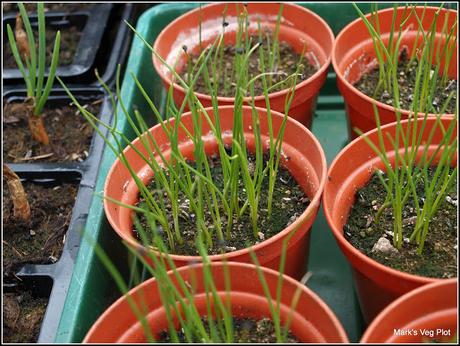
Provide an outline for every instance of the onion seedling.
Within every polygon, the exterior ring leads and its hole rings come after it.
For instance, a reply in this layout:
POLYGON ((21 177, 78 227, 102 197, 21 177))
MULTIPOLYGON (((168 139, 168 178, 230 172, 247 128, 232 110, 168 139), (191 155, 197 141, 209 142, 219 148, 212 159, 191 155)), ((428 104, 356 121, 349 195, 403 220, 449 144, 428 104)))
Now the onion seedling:
MULTIPOLYGON (((377 106, 373 104, 378 136, 378 143, 374 143, 364 134, 359 129, 355 129, 370 146, 382 161, 386 172, 377 171, 378 176, 387 193, 385 201, 376 214, 374 221, 377 226, 384 209, 391 208, 393 213, 393 245, 398 249, 402 248, 404 241, 416 244, 418 248, 418 255, 422 254, 432 220, 441 206, 454 183, 457 175, 457 167, 455 162, 457 145, 455 131, 457 124, 458 105, 456 105, 453 119, 448 128, 444 128, 440 120, 456 92, 451 92, 438 110, 433 107, 434 91, 438 79, 427 75, 427 68, 435 77, 440 72, 441 59, 437 58, 433 66, 435 27, 436 18, 427 35, 423 30, 421 20, 415 11, 414 14, 419 22, 422 42, 414 89, 413 101, 409 110, 411 115, 404 130, 401 121, 402 117, 399 102, 399 88, 397 80, 393 78, 392 96, 395 101, 396 128, 394 137, 382 131, 377 106), (404 238, 403 231, 403 211, 406 205, 411 202, 417 215, 413 231, 408 238, 404 238), (436 115, 436 123, 430 131, 427 140, 422 139, 429 116, 428 111, 436 115), (428 148, 434 145, 432 142, 435 131, 441 131, 444 135, 440 143, 436 144, 436 150, 433 154, 428 154, 428 148), (395 152, 394 165, 390 160, 387 152, 395 152), (385 135, 390 144, 385 146, 385 135), (439 159, 435 165, 435 158, 439 159), (424 196, 422 201, 420 194, 424 196), (421 157, 416 156, 421 153, 421 157)), ((443 49, 444 52, 449 51, 450 47, 446 44, 443 49)), ((446 36, 449 41, 451 33, 446 36)))
MULTIPOLYGON (((400 74, 406 73, 413 68, 417 68, 417 75, 413 88, 418 90, 418 97, 412 97, 412 103, 416 102, 420 104, 415 106, 421 113, 439 113, 442 103, 434 97, 436 91, 445 89, 448 82, 448 76, 449 66, 454 52, 457 48, 457 19, 455 19, 454 24, 449 27, 448 22, 450 11, 445 12, 441 33, 437 33, 437 24, 441 19, 442 4, 435 13, 427 30, 424 29, 423 21, 426 13, 426 5, 424 6, 421 17, 417 14, 416 5, 406 5, 401 15, 399 27, 395 24, 398 16, 397 4, 394 5, 390 30, 388 34, 388 40, 386 44, 381 35, 377 3, 372 5, 372 12, 369 19, 364 15, 357 5, 353 3, 360 17, 368 30, 373 43, 374 50, 378 64, 379 74, 378 82, 373 94, 374 99, 384 94, 389 96, 399 95, 400 74), (415 31, 416 33, 414 45, 409 53, 408 61, 405 66, 401 66, 401 55, 408 48, 402 46, 403 40, 409 31, 415 31), (406 25, 408 21, 415 18, 417 25, 406 25)), ((396 108, 401 108, 400 99, 394 96, 392 105, 396 108)))
POLYGON ((45 104, 49 96, 52 87, 58 64, 60 45, 60 31, 57 31, 47 80, 45 82, 46 48, 46 37, 44 7, 43 3, 37 3, 38 27, 38 46, 36 43, 28 15, 23 3, 18 3, 20 14, 17 15, 16 20, 15 33, 7 23, 7 30, 8 38, 12 53, 26 85, 27 93, 28 124, 33 138, 40 143, 47 145, 49 144, 49 138, 41 115, 45 104))
MULTIPOLYGON (((103 123, 98 118, 82 107, 60 80, 61 83, 82 114, 104 139, 108 145, 127 168, 138 187, 141 201, 136 206, 127 206, 137 213, 148 210, 155 223, 165 231, 169 250, 174 252, 177 245, 182 245, 184 241, 180 224, 183 219, 194 224, 196 237, 200 237, 207 248, 213 247, 225 252, 225 245, 231 238, 232 226, 247 213, 251 221, 254 240, 260 241, 259 209, 262 198, 262 183, 269 175, 270 189, 267 198, 268 208, 271 208, 274 186, 282 157, 282 146, 285 127, 299 72, 289 77, 288 82, 290 86, 285 105, 285 113, 282 124, 277 134, 272 130, 271 120, 272 116, 267 97, 267 116, 270 128, 269 145, 269 157, 264 167, 264 153, 258 112, 254 105, 254 82, 258 77, 264 80, 264 94, 269 94, 265 73, 248 80, 247 74, 239 73, 235 95, 234 120, 230 143, 224 142, 228 135, 222 133, 217 97, 208 77, 207 84, 212 96, 213 116, 209 114, 194 93, 194 87, 199 75, 204 74, 212 77, 213 72, 208 69, 209 64, 223 39, 221 34, 208 48, 202 51, 194 66, 189 67, 188 81, 183 80, 173 66, 168 65, 134 28, 130 26, 147 47, 164 63, 174 78, 186 91, 185 100, 178 106, 173 101, 173 87, 168 90, 164 117, 160 112, 136 76, 131 74, 136 86, 145 99, 161 128, 168 139, 171 149, 168 159, 162 154, 161 146, 148 130, 148 126, 139 111, 127 109, 120 95, 119 71, 117 75, 116 90, 119 106, 115 106, 115 97, 107 86, 102 82, 113 101, 115 112, 113 125, 103 123), (255 140, 255 169, 249 169, 249 152, 243 130, 243 101, 247 97, 252 108, 252 129, 255 140), (132 168, 123 151, 127 145, 153 170, 153 181, 148 185, 143 183, 132 168), (216 140, 222 172, 222 179, 219 183, 212 174, 211 161, 205 150, 203 138, 210 135, 216 140), (145 150, 138 150, 127 137, 116 129, 119 113, 124 116, 145 150), (193 163, 179 151, 179 131, 185 132, 187 139, 193 143, 193 163), (186 128, 181 118, 187 105, 191 113, 193 128, 186 128), (97 125, 101 124, 109 130, 112 139, 103 136, 97 125), (202 132, 205 123, 210 129, 209 133, 202 132)), ((238 59, 236 68, 240 71, 247 71, 249 58, 260 47, 256 45, 238 59)), ((106 197, 115 203, 119 202, 106 197)))
MULTIPOLYGON (((146 216, 150 224, 150 229, 155 229, 154 238, 154 243, 160 254, 146 253, 130 246, 125 243, 130 253, 133 265, 129 281, 134 286, 140 284, 145 275, 139 274, 137 263, 141 263, 141 271, 156 279, 159 294, 167 321, 167 330, 160 334, 154 334, 147 322, 148 307, 144 292, 139 292, 138 299, 134 300, 128 293, 130 287, 104 250, 87 235, 85 235, 103 264, 107 269, 126 299, 136 317, 142 325, 147 342, 160 341, 166 339, 171 342, 193 342, 234 343, 235 327, 230 296, 232 291, 229 269, 224 260, 223 265, 225 295, 219 294, 211 268, 212 264, 201 239, 197 238, 197 248, 199 249, 202 266, 206 313, 201 312, 195 304, 196 287, 197 283, 193 275, 193 262, 190 266, 191 275, 186 281, 179 273, 160 234, 161 228, 156 227, 154 220, 147 211, 146 216)), ((275 294, 269 288, 259 262, 254 252, 250 252, 263 293, 268 303, 277 343, 283 343, 288 341, 291 322, 300 298, 301 288, 311 276, 310 272, 303 277, 292 298, 287 318, 283 323, 281 319, 281 300, 283 285, 284 268, 287 252, 287 244, 297 230, 296 228, 283 242, 280 266, 275 294)), ((136 216, 134 222, 139 232, 144 246, 149 246, 152 242, 136 216)))
MULTIPOLYGON (((235 4, 237 15, 235 20, 234 41, 231 45, 223 43, 227 28, 230 24, 227 17, 228 7, 224 7, 222 14, 222 24, 221 39, 218 43, 214 54, 209 61, 207 69, 205 69, 200 77, 200 85, 203 90, 197 90, 203 92, 214 92, 217 96, 236 97, 238 82, 246 78, 251 79, 260 74, 266 73, 269 92, 290 88, 288 72, 282 70, 281 47, 279 37, 284 6, 280 4, 273 30, 260 25, 260 18, 252 18, 256 22, 251 24, 247 7, 235 4), (259 56, 259 62, 251 61, 251 68, 240 69, 242 59, 252 50, 256 45, 259 50, 264 50, 263 62, 259 56), (211 89, 207 86, 210 81, 211 89), (254 66, 257 62, 258 67, 254 66)), ((193 56, 186 54, 186 73, 184 79, 188 79, 190 72, 190 67, 194 65, 196 61, 193 56)), ((199 25, 199 53, 206 49, 201 42, 202 15, 200 10, 199 25)), ((294 60, 289 67, 283 66, 294 73, 299 66, 294 60)), ((256 88, 257 96, 262 96, 261 80, 256 88)))
POLYGON ((3 164, 3 177, 7 184, 11 197, 13 204, 13 215, 15 219, 20 221, 27 222, 30 220, 30 206, 28 202, 28 198, 20 179, 15 172, 10 169, 6 164, 3 164))

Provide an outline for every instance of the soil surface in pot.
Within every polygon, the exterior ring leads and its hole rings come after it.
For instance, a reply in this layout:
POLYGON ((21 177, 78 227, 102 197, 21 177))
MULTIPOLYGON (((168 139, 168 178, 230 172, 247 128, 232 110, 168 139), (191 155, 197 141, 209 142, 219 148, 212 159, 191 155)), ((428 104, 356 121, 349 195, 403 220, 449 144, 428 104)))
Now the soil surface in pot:
MULTIPOLYGON (((72 64, 83 32, 77 26, 73 25, 71 26, 59 29, 61 33, 58 66, 66 66, 72 64)), ((8 69, 19 69, 12 53, 7 34, 4 34, 3 39, 3 68, 8 69)), ((57 31, 56 29, 47 27, 46 30, 46 66, 49 67, 51 62, 55 39, 57 31)), ((34 33, 36 45, 38 45, 38 28, 34 33)))
MULTIPOLYGON (((61 12, 74 12, 78 11, 85 10, 92 7, 93 4, 86 3, 88 4, 82 3, 44 3, 44 12, 50 11, 61 12)), ((3 3, 3 9, 4 13, 9 12, 19 12, 18 6, 14 3, 3 3)), ((24 3, 26 10, 30 12, 36 12, 37 8, 36 3, 24 3)))
POLYGON ((21 222, 13 217, 13 203, 7 185, 4 185, 3 206, 3 276, 14 276, 14 272, 24 263, 34 263, 47 264, 56 262, 61 255, 64 244, 65 234, 68 228, 79 185, 67 183, 50 186, 27 181, 22 184, 28 197, 31 213, 31 218, 29 222, 21 222))
MULTIPOLYGON (((377 212, 385 201, 386 191, 375 173, 369 182, 356 193, 356 199, 348 218, 347 223, 344 227, 344 236, 351 244, 369 257, 389 267, 409 273, 426 277, 441 278, 457 277, 457 201, 456 180, 451 190, 431 221, 423 252, 421 256, 417 253, 418 245, 405 242, 400 250, 388 247, 388 251, 373 251, 374 246, 381 237, 385 237, 393 244, 392 234, 393 230, 393 212, 391 208, 385 208, 377 226, 374 221, 377 212)), ((403 238, 409 238, 415 227, 416 214, 413 199, 409 199, 403 210, 403 238)), ((417 187, 417 191, 421 209, 425 198, 422 181, 417 187)), ((434 170, 430 167, 429 178, 433 176, 434 170)))
POLYGON ((11 293, 7 293, 3 295, 3 342, 8 343, 37 343, 41 325, 46 309, 48 302, 48 298, 40 297, 34 297, 30 291, 21 291, 23 292, 11 293))
MULTIPOLYGON (((260 320, 256 320, 249 318, 235 318, 234 316, 233 321, 234 330, 233 337, 235 343, 276 343, 277 341, 274 324, 270 319, 264 318, 260 320)), ((160 333, 159 341, 165 343, 173 343, 167 331, 160 333)), ((298 339, 289 332, 284 342, 287 343, 299 343, 298 339)), ((188 342, 183 331, 178 331, 179 342, 183 343, 188 342)), ((210 335, 210 331, 207 319, 203 316, 202 321, 208 335, 210 335)), ((200 343, 204 341, 197 339, 193 342, 200 343)))
MULTIPOLYGON (((268 215, 267 202, 269 179, 265 177, 261 189, 261 199, 259 203, 258 220, 258 226, 259 230, 258 239, 254 238, 253 229, 248 207, 245 212, 237 221, 234 217, 230 237, 224 242, 219 240, 214 229, 214 223, 209 211, 205 211, 205 223, 212 234, 213 245, 207 249, 209 254, 219 254, 246 248, 274 236, 283 230, 303 213, 310 203, 309 199, 286 168, 280 167, 274 189, 271 215, 268 215)), ((180 210, 179 225, 183 240, 182 245, 176 242, 174 254, 195 256, 199 254, 196 247, 196 241, 197 231, 195 215, 190 212, 189 207, 190 203, 185 194, 179 197, 178 206, 180 210)), ((208 159, 213 180, 217 187, 222 191, 224 182, 221 161, 216 154, 208 159)), ((165 191, 158 189, 153 181, 148 187, 151 192, 159 198, 163 198, 167 211, 171 210, 170 201, 164 197, 165 191)), ((240 192, 239 199, 241 208, 247 198, 243 190, 244 186, 241 175, 238 183, 240 192)), ((220 207, 220 213, 224 232, 228 223, 224 209, 220 207)), ((249 170, 254 169, 255 165, 255 155, 248 155, 249 170)), ((138 216, 145 231, 150 229, 143 214, 138 216)), ((162 233, 164 243, 168 244, 167 233, 162 233)), ((173 230, 173 217, 170 213, 170 223, 173 230)), ((140 198, 139 205, 146 203, 140 198)), ((136 236, 140 239, 139 234, 135 231, 136 236)))
MULTIPOLYGON (((33 140, 30 131, 28 124, 28 111, 25 103, 17 103, 13 102, 9 103, 4 100, 3 124, 3 154, 6 162, 33 162, 38 161, 55 162, 82 161, 86 159, 89 154, 89 150, 93 134, 93 128, 88 122, 79 112, 76 106, 61 103, 53 105, 51 100, 49 100, 43 111, 44 123, 50 139, 50 145, 43 145, 33 140)), ((84 105, 88 111, 95 115, 98 115, 103 100, 101 99, 84 105)))
MULTIPOLYGON (((402 109, 409 110, 412 104, 414 97, 414 91, 416 83, 416 76, 418 68, 418 61, 416 58, 411 64, 407 51, 403 50, 400 55, 398 67, 398 81, 400 96, 400 104, 402 109)), ((360 79, 353 85, 359 90, 368 96, 376 99, 381 102, 394 107, 393 93, 383 90, 374 97, 375 91, 379 82, 379 66, 362 75, 360 79)), ((445 85, 441 85, 441 79, 438 75, 438 79, 432 104, 433 108, 437 111, 430 110, 430 113, 437 113, 441 111, 449 96, 453 92, 453 96, 449 102, 445 112, 448 114, 453 114, 457 103, 457 79, 448 79, 445 85)), ((431 70, 434 71, 435 67, 431 70)))
MULTIPOLYGON (((289 80, 284 83, 279 83, 285 81, 290 75, 295 74, 301 55, 295 52, 293 48, 286 42, 279 42, 279 54, 280 58, 279 63, 275 65, 272 72, 277 73, 271 76, 273 88, 268 92, 271 93, 291 87, 291 81, 289 80), (273 86, 278 83, 279 85, 273 86)), ((235 97, 236 91, 236 83, 234 62, 239 51, 234 45, 228 45, 223 48, 222 59, 222 63, 217 63, 217 70, 218 90, 219 96, 228 97, 235 97)), ((263 72, 260 62, 259 50, 256 49, 249 57, 248 68, 248 81, 252 78, 264 72, 269 72, 268 57, 271 53, 267 49, 267 42, 265 39, 263 43, 265 61, 265 68, 263 72)), ((298 84, 313 75, 317 70, 306 57, 303 57, 299 70, 300 74, 297 79, 296 83, 298 84)), ((199 77, 195 85, 195 91, 204 94, 210 94, 203 72, 199 77)), ((257 96, 263 95, 263 82, 262 78, 258 78, 254 83, 254 95, 257 96)), ((189 61, 192 67, 197 63, 199 55, 193 55, 189 61)), ((182 77, 187 81, 187 71, 182 71, 182 77)), ((212 72, 211 61, 208 65, 208 71, 212 72)), ((258 42, 258 38, 253 37, 253 42, 258 42)), ((267 77, 267 84, 270 89, 269 78, 267 77)), ((250 96, 250 90, 248 89, 248 96, 250 96)))

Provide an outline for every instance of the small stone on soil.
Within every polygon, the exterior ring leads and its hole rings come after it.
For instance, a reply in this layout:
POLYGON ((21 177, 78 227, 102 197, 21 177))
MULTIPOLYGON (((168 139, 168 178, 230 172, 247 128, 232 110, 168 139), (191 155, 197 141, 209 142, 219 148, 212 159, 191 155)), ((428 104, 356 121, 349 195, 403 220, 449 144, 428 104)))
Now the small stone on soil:
POLYGON ((408 218, 407 218, 403 220, 402 219, 402 224, 405 226, 409 225, 413 225, 415 224, 417 220, 417 216, 413 216, 408 218))
POLYGON ((396 254, 399 252, 398 251, 391 243, 387 238, 381 237, 374 245, 372 249, 372 252, 379 252, 385 254, 396 254))
POLYGON ((457 199, 453 199, 452 197, 448 196, 446 196, 446 201, 451 204, 457 207, 458 205, 458 203, 457 199))

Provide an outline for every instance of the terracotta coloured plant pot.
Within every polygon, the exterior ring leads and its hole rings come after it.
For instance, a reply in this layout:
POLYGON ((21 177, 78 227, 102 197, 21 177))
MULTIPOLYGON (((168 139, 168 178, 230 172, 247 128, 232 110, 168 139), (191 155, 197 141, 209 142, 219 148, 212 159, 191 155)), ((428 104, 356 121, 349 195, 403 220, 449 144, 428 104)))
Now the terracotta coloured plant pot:
POLYGON ((453 342, 454 338, 457 333, 458 309, 457 303, 458 283, 457 279, 451 279, 433 283, 416 289, 404 295, 392 303, 379 314, 368 328, 364 334, 361 341, 363 343, 422 343, 434 338, 440 342, 453 342))
MULTIPOLYGON (((311 203, 301 215, 291 224, 278 234, 257 244, 253 248, 262 266, 278 269, 283 240, 297 228, 296 234, 290 239, 288 246, 288 255, 286 265, 286 274, 299 278, 306 272, 306 263, 308 258, 310 230, 319 207, 321 194, 325 183, 327 169, 324 153, 319 143, 311 132, 292 118, 287 118, 283 144, 284 159, 282 164, 286 167, 310 199, 311 203)), ((105 195, 127 204, 134 205, 138 200, 138 187, 127 169, 120 160, 116 160, 108 174, 105 186, 105 195)), ((104 205, 107 218, 115 231, 131 246, 141 246, 132 233, 132 210, 124 208, 104 198, 104 205)), ((146 185, 153 178, 153 172, 134 150, 127 146, 124 153, 134 170, 146 185)), ((232 139, 233 117, 233 106, 221 106, 219 110, 222 134, 225 143, 230 144, 232 139)), ((253 151, 255 147, 251 118, 251 107, 243 106, 243 124, 245 136, 249 150, 253 151)), ((224 254, 210 256, 211 261, 219 261, 225 258, 232 261, 252 263, 248 248, 224 254)), ((170 143, 160 124, 149 129, 151 133, 158 143, 164 149, 163 154, 168 158, 170 154, 170 143)), ((186 137, 186 133, 180 128, 179 135, 180 150, 186 158, 193 159, 193 143, 186 137)), ((267 150, 269 137, 266 109, 258 109, 260 121, 262 141, 267 150)), ((197 262, 201 257, 171 255, 177 267, 197 262)), ((203 138, 206 152, 210 155, 219 151, 214 136, 208 135, 203 138)), ((284 116, 276 112, 272 112, 273 131, 276 137, 284 116)), ((181 120, 185 127, 193 133, 193 126, 191 114, 187 113, 182 116, 181 120)), ((133 143, 142 153, 146 154, 146 150, 138 138, 133 143)), ((210 133, 209 126, 203 116, 203 133, 210 133)), ((213 120, 212 108, 207 108, 208 112, 213 120)))
MULTIPOLYGON (((292 299, 297 289, 301 289, 300 298, 294 313, 290 330, 301 342, 328 343, 344 343, 348 341, 345 331, 329 307, 312 291, 291 278, 284 276, 281 300, 281 321, 285 322, 289 313, 292 299)), ((231 288, 229 294, 234 317, 260 319, 265 317, 271 318, 268 302, 259 279, 255 265, 232 262, 227 262, 231 288)), ((101 315, 85 337, 84 342, 89 343, 127 343, 146 342, 144 331, 128 304, 126 297, 122 297, 101 315)), ((152 278, 133 289, 128 293, 140 306, 146 305, 146 316, 153 335, 157 338, 161 331, 167 330, 167 322, 164 308, 159 294, 156 280, 152 278)), ((203 285, 203 275, 202 264, 180 268, 178 272, 184 280, 196 283, 197 287, 194 302, 199 312, 206 316, 206 294, 203 285)), ((223 263, 213 263, 211 269, 215 285, 220 297, 225 301, 227 295, 224 276, 223 263)), ((266 268, 261 268, 267 282, 272 297, 276 297, 276 290, 279 273, 266 268)), ((175 275, 170 271, 169 276, 175 275)))
MULTIPOLYGON (((332 56, 332 63, 337 76, 337 85, 344 98, 347 112, 350 138, 356 138, 358 134, 352 129, 358 128, 365 132, 375 128, 376 126, 372 104, 376 103, 382 125, 396 121, 395 108, 375 100, 363 93, 353 86, 367 70, 369 65, 376 57, 371 37, 363 21, 359 18, 348 25, 340 32, 335 41, 332 56)), ((393 13, 393 8, 378 11, 383 42, 388 43, 393 13)), ((417 33, 418 23, 416 18, 413 14, 402 30, 410 26, 415 29, 407 32, 402 40, 401 47, 407 46, 409 53, 413 50, 417 33)), ((437 32, 441 32, 445 16, 449 11, 448 28, 452 26, 457 15, 457 11, 444 9, 438 18, 437 27, 437 32)), ((431 26, 435 11, 439 9, 435 7, 427 7, 423 24, 426 31, 431 26)), ((453 56, 448 68, 449 78, 457 79, 457 50, 454 50, 453 56)), ((399 27, 404 10, 403 6, 397 10, 396 27, 399 27)), ((421 17, 423 6, 416 8, 417 14, 421 17)), ((410 112, 402 110, 402 117, 406 119, 410 112)), ((372 24, 371 14, 366 15, 372 24)), ((440 33, 435 42, 439 42, 441 38, 440 33)), ((418 47, 423 39, 418 39, 418 47)), ((443 61, 440 68, 444 69, 443 61)))
MULTIPOLYGON (((369 323, 384 307, 403 294, 425 284, 442 280, 409 274, 390 268, 368 257, 353 246, 345 238, 343 234, 343 227, 347 220, 349 212, 354 202, 356 191, 367 183, 376 169, 384 169, 384 165, 362 137, 354 140, 340 152, 333 162, 328 173, 328 177, 323 196, 323 205, 326 218, 341 249, 352 266, 356 289, 365 321, 369 323)), ((433 154, 443 135, 438 126, 434 134, 432 144, 428 150, 428 155, 433 154)), ((435 123, 435 118, 429 118, 422 138, 422 143, 427 140, 429 133, 435 123)), ((382 127, 383 132, 391 134, 394 138, 395 132, 395 122, 382 127)), ((376 129, 365 134, 378 146, 378 135, 376 129)), ((446 115, 442 120, 443 125, 447 127, 454 118, 446 115)), ((386 153, 394 165, 395 151, 390 151, 386 153)), ((385 147, 390 148, 391 146, 389 139, 384 133, 385 147)), ((408 124, 405 119, 402 123, 404 130, 408 124)), ((399 153, 403 153, 402 147, 399 153)), ((455 127, 455 138, 457 133, 455 127)))
MULTIPOLYGON (((334 38, 332 31, 324 20, 314 13, 298 5, 285 2, 279 37, 281 41, 285 41, 291 45, 296 52, 301 53, 305 43, 307 44, 307 52, 306 56, 313 65, 318 67, 316 73, 296 86, 295 96, 288 114, 310 129, 318 93, 325 81, 330 60, 334 38)), ((237 8, 237 3, 218 3, 188 12, 172 22, 161 32, 154 44, 154 48, 166 61, 172 67, 179 56, 179 60, 176 70, 180 71, 184 70, 186 61, 182 46, 187 46, 187 53, 191 54, 199 52, 199 29, 200 17, 202 21, 202 45, 211 44, 222 31, 223 14, 224 8, 228 5, 226 20, 229 24, 225 31, 225 43, 234 43, 235 39, 237 8)), ((262 28, 266 25, 274 29, 280 4, 276 3, 249 3, 247 7, 252 25, 250 29, 255 31, 257 27, 257 19, 260 15, 262 28)), ((285 107, 285 100, 288 93, 287 89, 269 94, 271 109, 284 113, 285 107)), ((154 54, 153 63, 157 72, 162 79, 168 91, 171 84, 171 73, 154 54)), ((185 92, 181 86, 174 84, 174 99, 178 105, 184 100, 185 92)), ((211 97, 200 93, 196 93, 201 103, 206 107, 212 106, 211 97)), ((234 105, 234 97, 218 97, 219 105, 234 105)), ((267 108, 264 96, 255 97, 255 103, 257 107, 267 108)), ((244 5, 239 4, 240 11, 244 5)))

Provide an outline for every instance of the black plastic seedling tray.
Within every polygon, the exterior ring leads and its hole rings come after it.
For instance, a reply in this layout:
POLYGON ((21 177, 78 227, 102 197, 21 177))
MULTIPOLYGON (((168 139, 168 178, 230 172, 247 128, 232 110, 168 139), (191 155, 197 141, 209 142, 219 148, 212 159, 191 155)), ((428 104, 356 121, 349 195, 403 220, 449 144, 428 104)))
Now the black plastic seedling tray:
MULTIPOLYGON (((102 39, 101 47, 98 51, 94 65, 99 71, 102 81, 111 87, 114 87, 117 68, 119 64, 123 67, 129 53, 133 33, 125 23, 125 21, 132 23, 135 17, 135 5, 130 3, 125 4, 121 4, 116 3, 112 8, 108 21, 109 23, 102 39)), ((100 85, 99 81, 95 81, 91 85, 100 85)), ((91 77, 95 78, 94 72, 91 77)))
MULTIPOLYGON (((75 204, 72 211, 72 216, 68 229, 66 230, 64 247, 61 255, 55 263, 49 264, 25 264, 17 271, 15 275, 20 281, 19 287, 10 287, 18 285, 10 285, 6 291, 13 289, 31 290, 34 296, 43 297, 49 297, 45 315, 43 319, 39 339, 45 342, 52 340, 63 306, 72 271, 74 258, 79 245, 81 224, 85 221, 85 216, 87 212, 85 209, 85 201, 88 197, 84 187, 80 185, 75 204)), ((45 185, 53 187, 58 186, 63 183, 70 183, 79 184, 82 176, 82 172, 69 170, 58 173, 50 174, 40 169, 37 171, 16 169, 16 172, 22 181, 27 181, 37 184, 45 185)))
MULTIPOLYGON (((56 74, 65 80, 75 82, 83 82, 85 78, 93 65, 109 18, 110 12, 113 6, 112 4, 97 4, 89 9, 70 13, 58 12, 48 12, 45 14, 46 26, 59 30, 73 25, 82 30, 82 34, 75 55, 71 64, 64 66, 58 66, 56 74)), ((11 84, 21 82, 22 76, 18 68, 8 68, 2 70, 4 83, 11 84)), ((14 30, 15 14, 10 14, 3 17, 4 46, 9 44, 6 34, 6 25, 10 24, 14 30)), ((38 19, 36 14, 30 14, 29 17, 32 27, 36 27, 38 19)), ((44 73, 48 76, 48 68, 44 73)))
MULTIPOLYGON (((93 197, 94 189, 103 151, 104 145, 102 138, 94 133, 91 144, 88 158, 81 162, 59 163, 13 163, 8 165, 24 180, 52 184, 58 184, 62 182, 75 182, 79 184, 78 191, 69 226, 66 233, 63 251, 57 262, 50 264, 25 264, 16 272, 16 276, 25 282, 28 289, 32 281, 33 284, 33 292, 42 292, 37 296, 46 296, 49 292, 49 300, 46 312, 42 322, 38 342, 49 343, 54 341, 58 325, 66 298, 74 265, 81 242, 81 234, 88 217, 90 202, 93 197), (39 285, 45 285, 38 290, 39 285)), ((102 98, 102 105, 98 117, 105 122, 110 122, 113 111, 107 95, 99 88, 71 88, 72 92, 78 99, 92 100, 102 98)), ((64 90, 54 90, 49 102, 70 102, 64 90)), ((4 99, 24 98, 24 91, 18 90, 10 90, 5 92, 4 99)), ((106 133, 106 129, 100 126, 100 130, 106 133)), ((6 287, 7 291, 15 287, 6 287)))
MULTIPOLYGON (((103 145, 103 140, 94 132, 88 152, 88 157, 83 161, 79 162, 75 161, 71 162, 50 162, 14 163, 10 163, 8 157, 3 158, 4 162, 17 169, 26 170, 31 169, 35 171, 42 169, 46 171, 59 171, 62 169, 70 169, 81 170, 86 169, 98 162, 92 157, 97 157, 102 149, 103 145)), ((106 98, 105 92, 101 88, 93 87, 70 87, 71 92, 80 103, 101 100, 101 106, 99 116, 101 120, 106 122, 110 120, 111 112, 111 106, 106 98)), ((27 92, 23 89, 9 87, 3 95, 3 102, 19 102, 24 100, 27 92)), ((66 104, 70 104, 71 100, 63 89, 53 89, 48 99, 47 104, 56 104, 61 105, 66 104)))
MULTIPOLYGON (((8 163, 8 157, 3 160, 24 180, 51 184, 66 181, 76 182, 79 186, 69 226, 66 232, 63 251, 57 262, 50 264, 24 264, 15 274, 22 280, 18 283, 5 282, 3 286, 4 292, 30 291, 34 297, 48 298, 48 304, 41 326, 38 342, 49 343, 55 340, 58 325, 61 317, 78 251, 82 242, 81 235, 90 212, 90 205, 95 189, 96 180, 100 166, 104 145, 103 139, 94 132, 87 158, 81 162, 58 162, 8 163)), ((103 100, 98 118, 109 124, 113 113, 112 106, 107 95, 95 78, 94 67, 100 71, 102 80, 113 89, 117 66, 126 60, 130 48, 132 33, 123 21, 131 22, 135 13, 135 4, 96 4, 91 8, 65 13, 47 12, 46 17, 56 25, 79 18, 84 18, 81 23, 84 27, 77 54, 72 65, 58 68, 58 73, 79 101, 103 100)), ((3 70, 3 80, 4 84, 3 101, 20 101, 25 98, 26 92, 18 70, 3 70), (16 73, 19 78, 9 78, 16 73)), ((70 103, 67 93, 62 89, 52 89, 48 102, 70 103)), ((9 13, 3 19, 14 18, 15 13, 9 13)), ((106 133, 102 125, 99 129, 106 133)))
MULTIPOLYGON (((44 9, 45 13, 59 12, 64 13, 72 13, 78 11, 85 10, 89 9, 97 3, 93 2, 73 3, 67 2, 44 2, 44 9), (57 7, 53 7, 54 4, 57 7), (63 5, 65 6, 58 6, 63 5)), ((17 2, 4 2, 2 7, 5 14, 11 14, 15 15, 18 9, 17 2)), ((36 9, 36 4, 29 2, 25 2, 26 8, 27 10, 31 10, 27 5, 32 5, 32 11, 36 9)))

